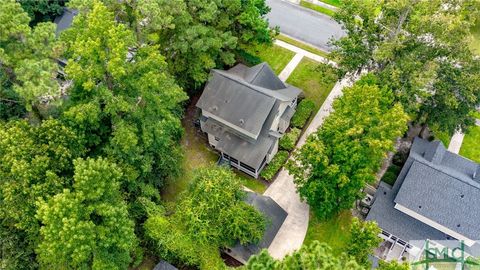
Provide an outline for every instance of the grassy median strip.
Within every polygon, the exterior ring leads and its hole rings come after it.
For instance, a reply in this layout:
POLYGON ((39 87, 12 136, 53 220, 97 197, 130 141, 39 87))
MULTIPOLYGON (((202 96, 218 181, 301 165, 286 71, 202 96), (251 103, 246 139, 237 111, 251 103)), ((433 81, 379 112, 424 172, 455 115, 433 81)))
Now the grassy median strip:
POLYGON ((277 39, 285 42, 300 48, 311 53, 319 55, 326 58, 329 58, 329 53, 319 49, 311 46, 302 42, 284 35, 281 34, 276 37, 276 39, 277 39))
POLYGON ((306 8, 311 9, 315 11, 319 12, 331 17, 334 16, 335 12, 335 11, 332 10, 325 7, 321 6, 305 1, 301 0, 303 1, 300 1, 300 5, 306 8))

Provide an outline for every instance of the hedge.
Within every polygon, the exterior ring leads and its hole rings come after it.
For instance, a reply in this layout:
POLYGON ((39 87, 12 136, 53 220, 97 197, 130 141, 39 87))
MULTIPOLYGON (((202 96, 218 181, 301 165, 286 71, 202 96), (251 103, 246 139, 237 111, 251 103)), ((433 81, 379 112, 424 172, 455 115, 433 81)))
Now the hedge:
POLYGON ((291 120, 291 125, 298 128, 303 128, 310 116, 313 112, 315 109, 315 104, 312 100, 308 99, 303 99, 298 105, 296 111, 291 120))
POLYGON ((281 149, 289 151, 293 150, 298 139, 300 135, 301 131, 300 129, 296 128, 292 128, 290 131, 285 134, 284 135, 279 141, 279 145, 281 149))
POLYGON ((260 175, 263 178, 268 181, 271 181, 276 174, 282 167, 284 165, 288 158, 289 154, 287 151, 279 151, 271 161, 262 171, 260 175))
POLYGON ((392 163, 383 176, 381 180, 393 186, 402 168, 392 163))

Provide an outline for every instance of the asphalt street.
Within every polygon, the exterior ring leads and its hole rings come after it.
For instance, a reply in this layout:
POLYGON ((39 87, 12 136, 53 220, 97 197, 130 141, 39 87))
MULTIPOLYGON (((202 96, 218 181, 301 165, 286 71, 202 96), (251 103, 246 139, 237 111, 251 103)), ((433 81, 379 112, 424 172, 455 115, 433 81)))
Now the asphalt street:
POLYGON ((328 45, 328 41, 332 38, 339 38, 345 35, 345 33, 340 25, 328 16, 292 3, 284 0, 266 0, 267 4, 271 7, 271 11, 267 16, 271 27, 278 26, 280 27, 280 31, 292 37, 303 41, 309 43, 329 52, 332 48, 328 45))

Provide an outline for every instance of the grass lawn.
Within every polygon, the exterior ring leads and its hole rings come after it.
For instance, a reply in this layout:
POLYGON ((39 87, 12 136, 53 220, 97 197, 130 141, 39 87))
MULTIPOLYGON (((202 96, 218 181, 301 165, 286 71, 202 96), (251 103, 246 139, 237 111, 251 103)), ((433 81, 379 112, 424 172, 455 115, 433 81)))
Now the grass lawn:
POLYGON ((293 57, 294 57, 295 53, 291 51, 276 45, 271 45, 261 44, 247 49, 248 52, 258 57, 263 61, 268 63, 273 70, 277 75, 283 70, 293 57))
POLYGON ((480 54, 480 19, 475 26, 471 28, 472 37, 473 37, 470 45, 472 49, 473 50, 478 54, 480 54))
POLYGON ((218 155, 214 151, 209 148, 206 140, 196 132, 196 128, 193 126, 192 119, 194 118, 188 117, 189 112, 182 122, 185 129, 185 134, 181 143, 184 150, 183 171, 180 177, 166 184, 168 185, 163 189, 162 198, 168 201, 175 201, 178 197, 179 194, 187 189, 189 184, 193 177, 193 171, 197 168, 208 166, 213 166, 218 159, 218 155))
POLYGON ((304 57, 302 60, 287 80, 287 83, 291 84, 303 90, 306 98, 312 99, 315 103, 316 107, 316 111, 318 110, 325 100, 335 84, 338 78, 334 68, 326 64, 320 63, 304 57))
POLYGON ((480 111, 476 111, 476 110, 471 113, 471 114, 474 118, 479 119, 480 119, 480 111))
POLYGON ((440 131, 436 131, 433 129, 432 131, 434 135, 435 139, 441 140, 444 145, 444 146, 448 148, 451 138, 454 135, 451 135, 446 132, 440 131))
POLYGON ((234 170, 236 174, 241 180, 242 184, 246 187, 258 193, 263 194, 267 188, 267 185, 262 182, 262 180, 256 179, 244 173, 237 170, 234 170))
POLYGON ((285 42, 295 46, 312 53, 315 54, 319 55, 326 58, 329 58, 329 53, 317 48, 311 46, 307 44, 293 38, 281 34, 276 37, 276 39, 277 39, 285 42))
POLYGON ((470 128, 469 132, 465 135, 459 154, 474 161, 479 162, 480 162, 480 128, 479 126, 475 126, 470 128))
POLYGON ((334 217, 328 220, 324 221, 319 221, 311 212, 310 217, 309 225, 304 244, 308 244, 315 240, 327 243, 333 250, 334 254, 340 254, 344 249, 349 239, 350 233, 350 226, 352 218, 350 210, 345 210, 334 217))
POLYGON ((340 6, 342 1, 340 0, 320 0, 320 1, 330 5, 338 7, 340 6))
POLYGON ((315 11, 319 12, 331 17, 335 14, 335 11, 332 10, 325 7, 314 4, 313 3, 301 0, 300 3, 300 5, 306 8, 311 9, 315 11))

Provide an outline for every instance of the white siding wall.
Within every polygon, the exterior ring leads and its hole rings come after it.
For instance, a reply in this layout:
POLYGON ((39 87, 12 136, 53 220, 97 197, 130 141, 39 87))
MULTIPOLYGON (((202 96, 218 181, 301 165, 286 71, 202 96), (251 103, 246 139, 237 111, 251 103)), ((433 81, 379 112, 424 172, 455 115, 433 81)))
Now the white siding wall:
POLYGON ((273 158, 278 151, 278 146, 279 140, 277 139, 275 143, 274 147, 271 153, 269 154, 267 154, 267 161, 265 162, 269 163, 273 158))
POLYGON ((280 118, 286 109, 287 107, 290 103, 288 102, 282 102, 279 106, 279 108, 275 118, 271 125, 270 130, 277 131, 279 126, 280 120, 280 118))

